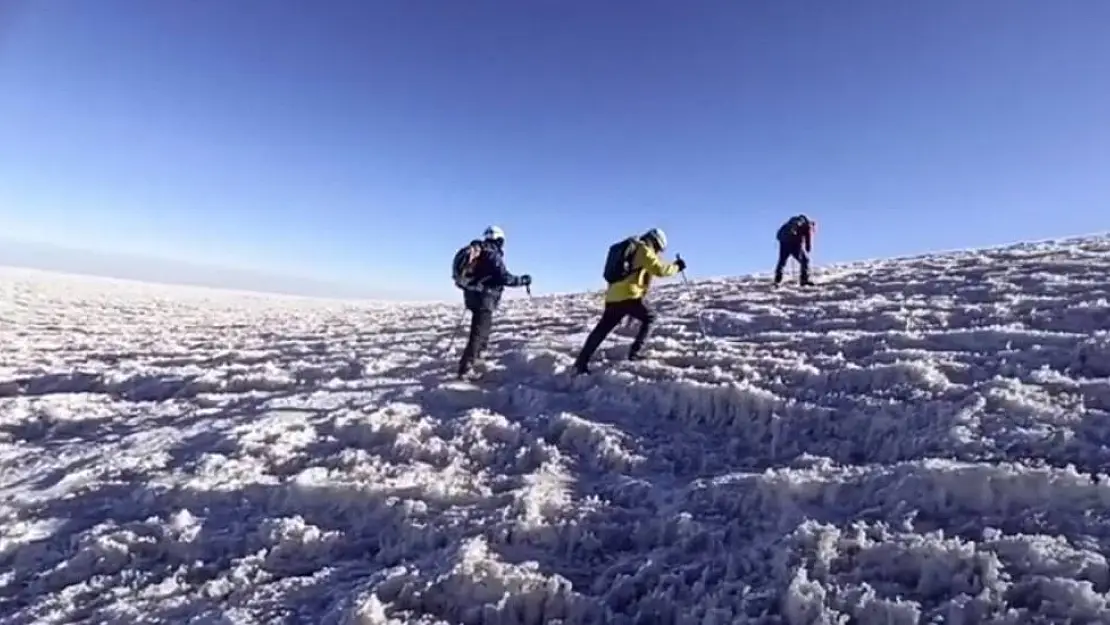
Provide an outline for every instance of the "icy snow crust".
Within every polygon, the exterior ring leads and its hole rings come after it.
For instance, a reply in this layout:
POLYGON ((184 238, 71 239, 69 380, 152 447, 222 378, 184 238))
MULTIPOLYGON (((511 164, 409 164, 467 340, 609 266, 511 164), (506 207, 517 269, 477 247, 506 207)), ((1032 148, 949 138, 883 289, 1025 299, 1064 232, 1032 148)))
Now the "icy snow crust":
POLYGON ((265 298, 5 273, 0 284, 0 463, 0 620, 5 623, 424 623, 953 624, 1110 622, 1110 485, 1098 477, 1110 458, 1109 240, 1087 239, 833 268, 818 291, 772 290, 765 277, 668 286, 654 296, 663 316, 646 362, 622 362, 631 328, 601 350, 602 364, 589 379, 564 374, 600 308, 596 295, 510 301, 498 320, 486 380, 471 385, 450 381, 461 340, 443 357, 461 315, 459 306, 377 307, 265 298))

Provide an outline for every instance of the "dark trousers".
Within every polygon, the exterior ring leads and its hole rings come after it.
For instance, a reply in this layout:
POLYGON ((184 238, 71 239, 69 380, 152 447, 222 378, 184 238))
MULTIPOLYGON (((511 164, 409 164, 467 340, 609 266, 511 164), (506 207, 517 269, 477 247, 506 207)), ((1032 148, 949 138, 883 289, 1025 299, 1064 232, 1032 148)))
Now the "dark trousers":
POLYGON ((632 317, 640 322, 639 330, 630 348, 628 356, 631 360, 637 358, 657 316, 641 298, 606 304, 601 317, 589 335, 575 362, 575 367, 580 370, 584 369, 595 352, 608 335, 627 317, 632 317))
POLYGON ((471 319, 468 340, 461 357, 459 365, 459 376, 467 373, 475 360, 484 352, 488 344, 492 328, 493 311, 485 309, 477 308, 471 310, 471 319))
POLYGON ((788 261, 792 257, 799 263, 800 269, 799 282, 804 285, 810 283, 809 274, 809 257, 803 246, 801 241, 792 241, 789 240, 780 242, 778 260, 775 267, 774 274, 774 284, 780 284, 783 278, 783 272, 788 261))

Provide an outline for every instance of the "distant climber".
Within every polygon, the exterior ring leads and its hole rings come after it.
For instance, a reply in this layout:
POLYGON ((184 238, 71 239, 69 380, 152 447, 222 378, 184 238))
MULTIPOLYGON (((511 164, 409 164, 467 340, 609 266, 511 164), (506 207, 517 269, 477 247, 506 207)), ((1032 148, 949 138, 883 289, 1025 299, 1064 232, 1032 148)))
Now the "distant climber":
POLYGON ((589 335, 574 364, 575 374, 589 374, 588 362, 603 341, 621 322, 625 317, 632 317, 640 322, 639 330, 630 348, 628 360, 637 360, 656 316, 644 301, 653 277, 670 277, 684 270, 687 264, 680 258, 674 263, 668 263, 660 259, 659 255, 666 248, 667 240, 664 232, 656 227, 638 237, 630 237, 612 245, 607 256, 603 275, 608 285, 603 314, 589 335))
POLYGON ((774 285, 782 283, 784 269, 789 259, 793 257, 799 264, 799 285, 804 286, 813 286, 809 272, 809 258, 816 229, 816 222, 810 219, 805 214, 801 214, 791 218, 779 228, 776 235, 779 243, 779 251, 777 263, 774 272, 774 285))
POLYGON ((490 226, 484 231, 483 238, 474 240, 455 254, 452 273, 455 284, 463 291, 465 308, 472 313, 468 341, 460 359, 457 376, 461 379, 467 376, 476 359, 482 355, 488 344, 492 327, 493 312, 498 308, 505 287, 530 287, 533 279, 528 274, 517 276, 509 272, 504 261, 505 233, 497 226, 490 226))

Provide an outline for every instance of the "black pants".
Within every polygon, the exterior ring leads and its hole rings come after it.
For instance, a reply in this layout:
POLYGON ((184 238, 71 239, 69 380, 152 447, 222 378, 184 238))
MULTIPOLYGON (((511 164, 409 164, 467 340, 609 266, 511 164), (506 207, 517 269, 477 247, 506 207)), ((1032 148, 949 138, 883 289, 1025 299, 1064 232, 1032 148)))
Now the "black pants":
POLYGON ((642 299, 636 299, 606 304, 601 317, 589 335, 575 362, 576 369, 584 370, 590 359, 603 341, 628 315, 640 322, 639 330, 630 348, 628 356, 631 360, 637 357, 645 342, 657 315, 650 309, 642 299))
POLYGON ((477 308, 471 310, 471 320, 468 340, 460 360, 458 374, 462 375, 468 372, 473 363, 485 350, 488 344, 492 328, 493 311, 485 309, 477 308))
POLYGON ((783 272, 788 261, 792 257, 799 263, 800 269, 799 281, 802 285, 810 283, 809 274, 809 259, 808 255, 805 251, 801 241, 788 241, 780 241, 778 260, 774 272, 774 284, 780 284, 783 278, 783 272))

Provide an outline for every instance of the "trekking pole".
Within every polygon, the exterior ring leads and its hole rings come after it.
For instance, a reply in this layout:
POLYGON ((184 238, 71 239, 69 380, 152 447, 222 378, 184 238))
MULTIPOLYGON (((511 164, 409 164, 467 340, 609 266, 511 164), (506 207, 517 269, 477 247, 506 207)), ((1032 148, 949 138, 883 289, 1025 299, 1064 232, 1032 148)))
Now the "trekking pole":
POLYGON ((447 346, 440 355, 440 359, 447 356, 453 348, 454 343, 463 326, 467 310, 464 308, 461 315, 459 317, 455 327, 450 336, 449 342, 447 346))
POLYGON ((524 287, 528 297, 528 306, 529 310, 534 309, 535 305, 534 299, 532 293, 530 284, 524 287))
MULTIPOLYGON (((702 317, 704 310, 699 309, 696 314, 697 326, 703 340, 708 340, 707 332, 704 327, 704 323, 702 317)), ((691 294, 692 299, 697 297, 690 280, 683 269, 680 273, 687 288, 687 292, 691 294)), ((681 255, 676 253, 676 260, 682 260, 681 255)))

